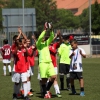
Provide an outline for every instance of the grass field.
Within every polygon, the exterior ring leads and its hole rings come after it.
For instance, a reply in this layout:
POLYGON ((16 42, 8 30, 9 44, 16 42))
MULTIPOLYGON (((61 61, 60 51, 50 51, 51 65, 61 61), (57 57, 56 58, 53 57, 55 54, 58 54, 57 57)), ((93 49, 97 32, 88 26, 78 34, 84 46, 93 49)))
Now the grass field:
MULTIPOLYGON (((78 96, 80 95, 70 95, 71 92, 67 91, 68 90, 61 91, 62 97, 63 98, 58 98, 54 96, 52 96, 54 97, 50 99, 53 100, 100 100, 100 58, 85 58, 87 59, 83 59, 83 66, 84 72, 83 72, 85 87, 85 96, 83 97, 78 96)), ((3 76, 3 72, 2 67, 3 65, 1 61, 0 63, 0 100, 12 100, 13 86, 13 84, 11 80, 11 76, 3 76)), ((39 85, 37 78, 37 61, 36 64, 34 72, 34 76, 32 76, 32 87, 34 90, 34 96, 30 98, 33 100, 40 100, 42 99, 39 93, 39 87, 38 83, 39 85)), ((80 91, 79 83, 78 80, 75 80, 75 84, 77 93, 81 92, 80 91)), ((52 94, 54 95, 55 93, 53 86, 51 89, 52 94)), ((8 69, 7 72, 8 74, 8 69)), ((59 79, 58 80, 59 82, 59 79)))

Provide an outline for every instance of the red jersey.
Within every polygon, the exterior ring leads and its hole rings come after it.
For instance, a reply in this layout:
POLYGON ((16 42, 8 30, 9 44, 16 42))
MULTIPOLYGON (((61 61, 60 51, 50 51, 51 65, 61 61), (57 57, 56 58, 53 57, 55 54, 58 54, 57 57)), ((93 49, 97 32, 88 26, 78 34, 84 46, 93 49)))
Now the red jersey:
POLYGON ((11 46, 8 44, 6 44, 1 48, 2 54, 3 59, 11 59, 11 46))
POLYGON ((32 55, 27 57, 28 61, 29 61, 30 67, 34 67, 35 62, 34 58, 34 54, 32 54, 33 52, 32 48, 30 47, 28 48, 28 52, 32 55))
POLYGON ((56 66, 57 68, 57 64, 56 57, 57 49, 60 45, 60 43, 58 42, 55 43, 49 46, 50 54, 52 61, 52 62, 55 68, 56 66))
POLYGON ((15 72, 20 73, 22 73, 27 72, 27 68, 26 59, 26 55, 25 57, 26 50, 22 49, 23 50, 18 50, 16 55, 14 55, 15 59, 15 65, 14 63, 15 67, 15 72))

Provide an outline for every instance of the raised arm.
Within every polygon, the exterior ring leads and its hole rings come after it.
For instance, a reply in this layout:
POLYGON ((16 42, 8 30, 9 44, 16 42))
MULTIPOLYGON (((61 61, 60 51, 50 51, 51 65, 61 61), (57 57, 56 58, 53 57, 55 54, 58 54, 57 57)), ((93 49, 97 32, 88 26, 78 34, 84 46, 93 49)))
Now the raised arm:
POLYGON ((52 30, 50 33, 50 36, 46 42, 47 45, 51 45, 50 44, 53 40, 54 36, 54 32, 52 30))
POLYGON ((42 41, 42 40, 46 33, 46 30, 44 30, 40 35, 36 43, 36 46, 39 47, 42 41))

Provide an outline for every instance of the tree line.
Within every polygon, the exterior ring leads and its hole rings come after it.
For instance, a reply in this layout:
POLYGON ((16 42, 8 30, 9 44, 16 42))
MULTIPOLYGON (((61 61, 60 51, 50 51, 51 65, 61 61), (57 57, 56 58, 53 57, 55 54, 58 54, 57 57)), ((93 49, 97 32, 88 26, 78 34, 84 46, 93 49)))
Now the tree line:
MULTIPOLYGON (((78 16, 74 16, 74 15, 70 10, 62 9, 57 9, 56 1, 50 0, 24 0, 25 2, 25 8, 35 8, 36 10, 36 20, 37 30, 41 31, 42 29, 43 31, 43 25, 46 21, 54 23, 53 24, 54 29, 74 29, 81 28, 85 31, 83 32, 89 32, 89 8, 85 9, 82 13, 82 14, 78 16)), ((100 30, 99 32, 100 26, 100 3, 99 5, 97 1, 91 6, 91 16, 92 28, 92 32, 95 34, 100 34, 100 30)), ((9 0, 3 1, 5 0, 0 0, 0 30, 4 29, 3 28, 2 23, 3 20, 2 15, 2 8, 22 8, 22 0, 9 0)))

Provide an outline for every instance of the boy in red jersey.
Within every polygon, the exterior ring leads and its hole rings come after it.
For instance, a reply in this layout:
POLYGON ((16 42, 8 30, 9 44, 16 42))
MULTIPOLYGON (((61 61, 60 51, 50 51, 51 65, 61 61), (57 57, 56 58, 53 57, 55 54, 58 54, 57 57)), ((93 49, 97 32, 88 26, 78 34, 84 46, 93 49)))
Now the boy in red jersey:
POLYGON ((29 53, 28 52, 27 48, 27 44, 24 44, 24 48, 22 47, 23 45, 22 46, 22 41, 23 40, 19 39, 17 45, 16 44, 16 48, 13 52, 13 56, 14 55, 16 59, 15 62, 15 72, 14 76, 16 80, 15 79, 16 83, 19 83, 20 82, 20 78, 21 80, 23 85, 24 93, 24 100, 30 100, 27 95, 28 95, 27 90, 27 64, 25 63, 27 63, 26 59, 29 53))
POLYGON ((10 62, 11 56, 11 47, 8 43, 8 40, 6 39, 4 39, 3 42, 4 45, 3 46, 1 49, 1 54, 3 58, 3 66, 4 64, 3 68, 4 72, 4 76, 6 76, 6 66, 8 66, 9 73, 11 76, 11 64, 10 66, 11 60, 10 62))
POLYGON ((30 54, 31 55, 27 57, 27 60, 29 64, 29 67, 27 73, 28 71, 28 78, 27 82, 28 88, 28 94, 29 96, 33 96, 31 85, 31 81, 30 83, 31 79, 32 74, 33 76, 33 69, 35 61, 34 60, 34 54, 33 47, 35 51, 35 46, 34 45, 30 46, 30 40, 28 38, 27 43, 27 47, 28 51, 30 54))

